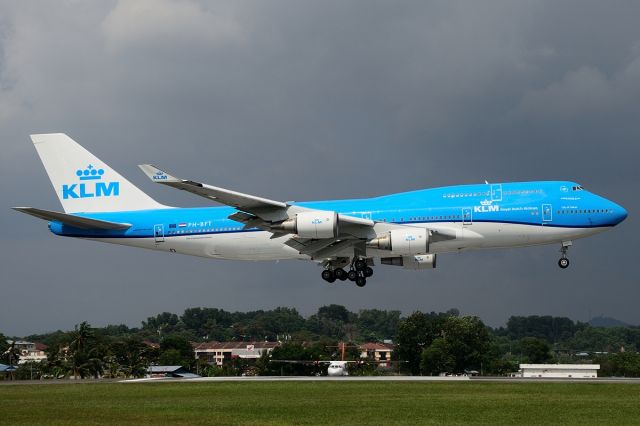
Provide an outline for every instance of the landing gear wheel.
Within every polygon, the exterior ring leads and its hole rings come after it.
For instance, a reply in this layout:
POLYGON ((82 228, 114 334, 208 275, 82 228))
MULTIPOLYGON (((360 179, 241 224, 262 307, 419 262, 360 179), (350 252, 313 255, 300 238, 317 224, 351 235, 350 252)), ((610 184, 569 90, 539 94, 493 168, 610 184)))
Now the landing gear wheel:
POLYGON ((360 276, 356 278, 356 285, 359 287, 364 287, 366 284, 366 278, 361 276, 360 276))
POLYGON ((569 265, 569 260, 566 256, 568 249, 572 246, 572 242, 570 241, 563 241, 562 244, 560 251, 561 253, 561 257, 558 262, 559 267, 563 269, 566 269, 569 265))
POLYGON ((356 280, 358 277, 358 275, 356 271, 354 270, 350 270, 347 274, 347 278, 351 281, 356 281, 356 280))
POLYGON ((324 280, 330 283, 334 282, 336 279, 336 277, 333 271, 328 269, 327 269, 323 271, 321 275, 324 280))
POLYGON ((355 269, 359 272, 364 270, 367 266, 366 261, 362 260, 363 259, 358 259, 354 264, 355 269))
POLYGON ((334 274, 336 279, 343 281, 347 279, 347 273, 344 269, 340 268, 338 268, 334 270, 334 274))
POLYGON ((363 272, 364 277, 368 278, 372 276, 374 272, 372 267, 366 266, 363 272))

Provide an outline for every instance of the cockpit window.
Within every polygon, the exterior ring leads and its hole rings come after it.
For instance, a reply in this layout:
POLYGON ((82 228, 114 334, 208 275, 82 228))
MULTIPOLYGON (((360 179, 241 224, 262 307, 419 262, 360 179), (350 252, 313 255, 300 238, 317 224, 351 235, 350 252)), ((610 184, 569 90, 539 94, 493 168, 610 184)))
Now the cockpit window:
POLYGON ((573 186, 572 189, 574 191, 582 191, 584 188, 581 186, 573 186))

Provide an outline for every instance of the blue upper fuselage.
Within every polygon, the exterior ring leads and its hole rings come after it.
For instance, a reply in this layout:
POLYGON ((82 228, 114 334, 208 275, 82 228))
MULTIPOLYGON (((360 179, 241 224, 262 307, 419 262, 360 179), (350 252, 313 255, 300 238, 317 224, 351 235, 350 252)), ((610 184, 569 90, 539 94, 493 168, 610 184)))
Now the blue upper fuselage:
MULTIPOLYGON (((626 218, 627 214, 624 208, 611 201, 582 189, 577 183, 563 181, 540 181, 492 184, 463 185, 420 190, 364 199, 301 202, 293 204, 313 209, 333 211, 348 215, 397 224, 452 222, 470 223, 475 222, 498 222, 540 226, 586 228, 614 226, 626 218)), ((153 237, 160 229, 164 237, 183 235, 241 232, 251 232, 259 229, 243 230, 243 224, 227 218, 237 210, 229 207, 209 207, 205 208, 169 208, 165 209, 85 214, 77 213, 77 215, 103 220, 131 224, 131 228, 124 230, 90 230, 74 228, 57 222, 50 222, 50 228, 55 234, 79 237, 136 238, 153 237)))

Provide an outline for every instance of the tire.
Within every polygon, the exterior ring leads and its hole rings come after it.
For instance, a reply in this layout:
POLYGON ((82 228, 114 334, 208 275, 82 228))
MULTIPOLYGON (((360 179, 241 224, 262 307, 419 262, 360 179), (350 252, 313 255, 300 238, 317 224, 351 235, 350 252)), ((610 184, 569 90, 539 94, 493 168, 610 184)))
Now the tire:
POLYGON ((334 270, 334 274, 336 279, 343 281, 347 279, 347 273, 344 269, 340 268, 338 268, 334 270))
POLYGON ((322 279, 328 282, 334 282, 335 280, 335 275, 333 271, 328 269, 325 270, 321 273, 322 279))
POLYGON ((568 258, 561 258, 560 260, 559 258, 558 264, 561 269, 566 269, 569 265, 570 263, 568 258))
POLYGON ((372 276, 374 272, 373 269, 373 268, 366 266, 363 272, 364 276, 364 277, 368 278, 372 276))
POLYGON ((366 278, 362 277, 357 277, 356 281, 356 285, 359 287, 364 287, 366 284, 366 278))
POLYGON ((347 274, 347 278, 351 281, 356 281, 356 280, 358 277, 358 275, 356 271, 354 270, 350 270, 347 274))
POLYGON ((359 272, 364 270, 367 266, 366 262, 364 260, 360 259, 355 262, 354 266, 356 270, 357 271, 359 272))

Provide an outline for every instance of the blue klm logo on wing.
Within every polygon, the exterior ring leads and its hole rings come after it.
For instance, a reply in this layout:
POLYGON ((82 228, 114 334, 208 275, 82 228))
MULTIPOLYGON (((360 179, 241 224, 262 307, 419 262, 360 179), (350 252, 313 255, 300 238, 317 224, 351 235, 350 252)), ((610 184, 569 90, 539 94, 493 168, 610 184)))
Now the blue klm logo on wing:
POLYGON ((75 173, 78 178, 81 182, 72 184, 63 184, 62 189, 63 199, 70 199, 119 196, 119 182, 101 182, 105 171, 102 169, 97 169, 91 164, 84 170, 79 169, 75 173))
POLYGON ((168 176, 162 171, 157 171, 152 177, 153 180, 167 180, 168 178, 168 176))

